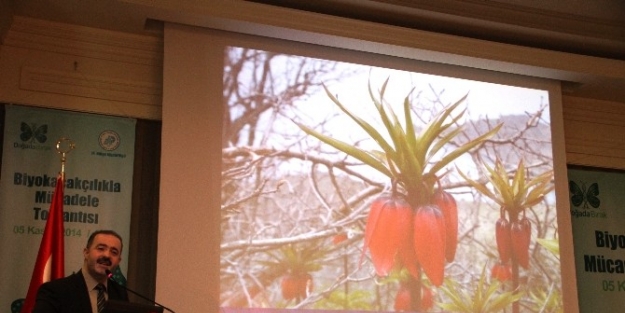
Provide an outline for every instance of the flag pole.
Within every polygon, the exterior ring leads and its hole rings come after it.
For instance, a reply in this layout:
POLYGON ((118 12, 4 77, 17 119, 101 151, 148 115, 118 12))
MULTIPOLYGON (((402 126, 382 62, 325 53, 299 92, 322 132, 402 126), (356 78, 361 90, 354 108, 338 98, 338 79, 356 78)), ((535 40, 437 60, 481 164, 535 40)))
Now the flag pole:
POLYGON ((61 156, 60 155, 61 165, 61 170, 60 175, 64 182, 65 174, 65 166, 67 154, 72 151, 75 147, 75 145, 73 141, 68 138, 62 137, 56 142, 56 150, 61 156))
POLYGON ((65 164, 67 160, 67 154, 75 148, 74 142, 67 138, 61 137, 56 143, 56 151, 60 154, 61 166, 61 170, 58 175, 47 219, 36 260, 28 291, 20 312, 23 313, 31 313, 35 305, 36 297, 39 287, 44 283, 56 279, 65 277, 64 264, 64 218, 63 211, 65 172, 65 164))

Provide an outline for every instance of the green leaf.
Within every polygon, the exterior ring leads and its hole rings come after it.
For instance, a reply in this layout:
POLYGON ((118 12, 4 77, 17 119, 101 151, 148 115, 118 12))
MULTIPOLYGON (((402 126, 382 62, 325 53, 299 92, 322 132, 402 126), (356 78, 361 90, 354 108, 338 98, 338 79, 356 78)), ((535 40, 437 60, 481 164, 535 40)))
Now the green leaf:
POLYGON ((300 124, 296 122, 296 125, 306 133, 315 137, 327 144, 359 160, 377 170, 387 176, 391 178, 393 177, 391 173, 387 167, 377 159, 370 154, 349 144, 324 135, 304 125, 300 124))
POLYGON ((525 167, 522 159, 520 159, 518 167, 517 165, 517 170, 514 176, 512 184, 512 190, 515 195, 519 196, 523 196, 524 191, 526 190, 525 187, 526 174, 525 173, 525 167))
MULTIPOLYGON (((404 111, 406 127, 406 134, 407 144, 413 151, 416 147, 416 131, 413 123, 412 116, 410 108, 411 102, 410 104, 409 96, 406 96, 404 99, 404 111)), ((409 95, 414 91, 414 87, 410 92, 409 95)))
MULTIPOLYGON (((370 96, 372 100, 378 111, 378 113, 390 137, 397 152, 397 154, 401 156, 402 153, 399 151, 401 143, 406 141, 406 135, 397 117, 391 107, 386 106, 384 103, 384 95, 389 79, 388 77, 384 83, 380 92, 380 97, 379 102, 375 97, 371 88, 371 86, 369 83, 369 90, 370 96)), ((403 162, 396 160, 397 163, 401 164, 403 162)))
POLYGON ((324 86, 326 93, 330 98, 338 107, 361 127, 370 137, 375 140, 385 152, 390 154, 394 153, 394 149, 383 137, 377 130, 368 123, 362 119, 356 116, 341 104, 340 101, 324 86))
POLYGON ((433 166, 430 170, 431 173, 437 173, 441 169, 454 160, 463 154, 480 144, 485 140, 489 138, 499 131, 503 124, 499 124, 494 128, 486 133, 468 142, 462 146, 448 154, 442 159, 433 166))
POLYGON ((368 90, 372 101, 377 110, 384 125, 392 139, 396 143, 393 137, 393 132, 396 122, 396 116, 395 118, 395 122, 391 121, 385 111, 383 101, 384 103, 384 94, 388 83, 390 78, 387 78, 384 83, 379 93, 381 99, 377 100, 374 94, 370 83, 369 82, 368 90))
POLYGON ((551 239, 537 238, 537 242, 542 246, 559 258, 560 254, 559 246, 559 242, 558 239, 551 239))
POLYGON ((501 206, 505 205, 501 202, 501 201, 498 196, 497 196, 486 187, 485 184, 480 183, 469 178, 461 171, 457 168, 457 172, 461 175, 463 179, 479 192, 497 203, 501 206))
MULTIPOLYGON (((443 124, 449 115, 450 116, 454 109, 458 107, 462 103, 466 100, 467 95, 462 97, 462 98, 452 105, 441 111, 438 116, 434 118, 432 122, 427 126, 424 132, 419 139, 423 155, 422 163, 424 163, 426 153, 428 149, 432 144, 435 139, 445 130, 453 124, 449 123, 444 125, 443 124)), ((461 115, 465 112, 463 111, 457 117, 453 119, 455 121, 461 115)))
POLYGON ((435 154, 439 151, 461 132, 463 130, 461 126, 449 132, 442 137, 437 141, 434 144, 430 149, 426 157, 426 163, 433 158, 435 154))

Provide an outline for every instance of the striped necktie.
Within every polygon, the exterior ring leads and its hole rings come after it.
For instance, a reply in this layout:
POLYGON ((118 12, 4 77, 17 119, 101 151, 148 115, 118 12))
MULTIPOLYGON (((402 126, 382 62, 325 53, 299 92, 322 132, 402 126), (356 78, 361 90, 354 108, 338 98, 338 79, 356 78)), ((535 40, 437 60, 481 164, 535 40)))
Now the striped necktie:
POLYGON ((98 291, 97 298, 97 312, 99 313, 103 311, 105 302, 105 294, 106 288, 103 284, 99 284, 94 288, 98 291))

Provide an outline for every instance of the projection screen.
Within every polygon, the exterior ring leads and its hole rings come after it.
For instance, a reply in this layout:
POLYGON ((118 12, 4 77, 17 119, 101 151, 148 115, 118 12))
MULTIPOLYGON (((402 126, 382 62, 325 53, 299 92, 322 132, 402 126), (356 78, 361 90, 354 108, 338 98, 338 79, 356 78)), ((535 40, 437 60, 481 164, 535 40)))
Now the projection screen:
POLYGON ((334 311, 415 311, 430 312, 459 311, 480 301, 484 310, 528 311, 557 310, 573 304, 564 301, 576 280, 563 274, 573 261, 560 258, 560 247, 571 249, 569 211, 559 212, 557 207, 568 207, 559 184, 564 166, 562 123, 559 84, 550 81, 453 66, 204 29, 200 36, 208 41, 200 57, 209 59, 207 71, 210 81, 205 90, 221 92, 210 96, 202 117, 221 138, 221 190, 205 191, 220 197, 219 218, 209 226, 219 228, 219 238, 207 238, 206 246, 219 246, 218 268, 211 269, 219 278, 218 302, 221 312, 334 311))

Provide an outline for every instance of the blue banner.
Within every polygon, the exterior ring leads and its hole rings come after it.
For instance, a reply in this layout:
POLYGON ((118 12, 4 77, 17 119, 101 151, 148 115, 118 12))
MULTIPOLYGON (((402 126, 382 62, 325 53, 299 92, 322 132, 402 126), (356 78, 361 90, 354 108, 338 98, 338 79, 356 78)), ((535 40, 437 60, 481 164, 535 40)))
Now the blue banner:
MULTIPOLYGON (((75 144, 75 148, 67 154, 65 169, 66 182, 63 203, 65 235, 65 270, 67 275, 80 269, 83 261, 82 252, 90 233, 99 229, 115 229, 127 241, 130 225, 136 120, 132 119, 46 109, 7 105, 6 112, 0 185, 0 292, 0 311, 7 311, 10 306, 26 296, 32 272, 48 214, 57 175, 61 170, 61 155, 57 151, 57 141, 61 138, 66 138, 75 144)), ((123 249, 122 259, 127 259, 127 249, 123 249)), ((126 269, 122 260, 121 269, 126 269)))
POLYGON ((572 224, 580 313, 601 312, 615 312, 616 308, 625 306, 625 239, 625 172, 569 168, 568 173, 571 208, 570 208, 572 224))

